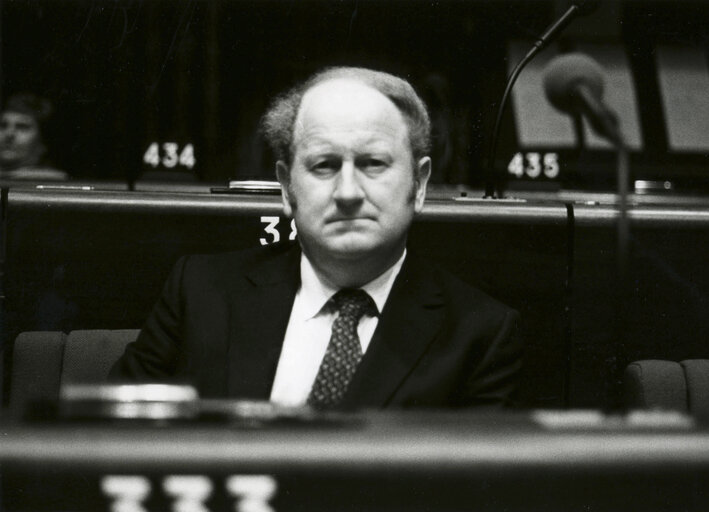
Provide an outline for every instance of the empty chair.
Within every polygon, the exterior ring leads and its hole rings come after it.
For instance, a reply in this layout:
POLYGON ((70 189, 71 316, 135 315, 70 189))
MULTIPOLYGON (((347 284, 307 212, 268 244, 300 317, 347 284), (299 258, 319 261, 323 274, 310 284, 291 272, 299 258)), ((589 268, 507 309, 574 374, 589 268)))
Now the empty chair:
POLYGON ((661 360, 643 360, 634 362, 628 365, 625 371, 624 380, 625 401, 628 408, 659 409, 674 410, 691 414, 697 416, 709 418, 709 360, 701 359, 695 359, 678 362, 661 360))
POLYGON ((131 330, 77 330, 67 334, 60 332, 26 332, 19 335, 14 343, 9 403, 10 413, 16 416, 21 415, 31 402, 57 400, 63 385, 74 383, 100 383, 105 380, 111 367, 124 351, 126 345, 136 339, 139 331, 131 328, 131 330))

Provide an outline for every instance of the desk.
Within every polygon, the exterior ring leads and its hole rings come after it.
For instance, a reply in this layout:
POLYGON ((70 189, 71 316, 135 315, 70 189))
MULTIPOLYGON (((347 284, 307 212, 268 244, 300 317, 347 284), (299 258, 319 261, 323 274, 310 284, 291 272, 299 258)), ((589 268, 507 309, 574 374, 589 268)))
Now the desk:
POLYGON ((3 473, 3 511, 106 510, 109 499, 101 489, 112 478, 135 477, 148 489, 143 505, 145 510, 170 510, 177 498, 171 494, 169 480, 175 476, 192 476, 192 484, 208 485, 207 510, 433 510, 441 511, 468 510, 498 511, 557 510, 611 511, 616 510, 706 510, 709 503, 709 432, 689 427, 642 428, 629 426, 622 420, 585 421, 579 426, 551 427, 524 414, 494 415, 439 413, 373 413, 333 417, 316 423, 290 422, 257 426, 221 422, 170 425, 104 424, 7 425, 0 427, 0 462, 3 473), (267 492, 268 498, 252 509, 243 506, 248 492, 267 492))

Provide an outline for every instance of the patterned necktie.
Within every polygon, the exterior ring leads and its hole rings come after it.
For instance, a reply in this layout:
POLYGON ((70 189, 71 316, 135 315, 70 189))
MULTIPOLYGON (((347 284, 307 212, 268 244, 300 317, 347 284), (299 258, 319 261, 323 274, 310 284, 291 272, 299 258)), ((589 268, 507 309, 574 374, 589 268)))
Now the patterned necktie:
POLYGON ((306 403, 316 408, 323 409, 336 406, 340 402, 357 367, 362 357, 362 349, 357 331, 359 321, 365 313, 376 317, 377 309, 371 297, 364 290, 344 289, 336 293, 331 300, 339 314, 333 323, 331 337, 324 357, 306 403))

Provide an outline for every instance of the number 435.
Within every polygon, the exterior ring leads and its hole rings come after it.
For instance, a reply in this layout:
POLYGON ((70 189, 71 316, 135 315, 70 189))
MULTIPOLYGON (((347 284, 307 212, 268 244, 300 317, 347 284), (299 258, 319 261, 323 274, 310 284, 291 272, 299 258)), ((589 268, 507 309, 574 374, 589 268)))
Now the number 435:
POLYGON ((529 152, 524 154, 519 152, 514 155, 507 168, 509 174, 513 175, 519 178, 526 176, 533 179, 539 178, 542 174, 551 180, 559 175, 560 167, 557 153, 547 153, 529 152))

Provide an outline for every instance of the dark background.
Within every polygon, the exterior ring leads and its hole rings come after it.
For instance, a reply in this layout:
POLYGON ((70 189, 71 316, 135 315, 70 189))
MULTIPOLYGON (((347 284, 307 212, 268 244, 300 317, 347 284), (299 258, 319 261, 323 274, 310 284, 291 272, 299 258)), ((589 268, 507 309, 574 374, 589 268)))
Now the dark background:
MULTIPOLYGON (((252 177, 273 178, 271 158, 257 132, 258 120, 272 96, 326 65, 362 65, 390 71, 409 78, 429 103, 434 123, 434 183, 481 186, 495 113, 504 86, 509 42, 531 40, 569 5, 564 1, 279 1, 170 1, 6 0, 0 3, 2 47, 2 97, 28 90, 50 97, 58 108, 50 141, 56 166, 69 172, 74 179, 102 182, 93 190, 25 190, 16 182, 0 186, 0 339, 9 343, 21 331, 140 328, 173 262, 182 254, 252 247, 263 234, 263 217, 280 211, 277 197, 259 198, 255 207, 244 208, 254 197, 208 194, 207 184, 252 177), (143 155, 152 142, 195 146, 196 168, 155 169, 143 164, 143 155), (125 191, 126 185, 144 182, 147 175, 158 180, 157 192, 125 191), (168 180, 192 181, 202 187, 199 194, 185 195, 168 180), (100 192, 114 181, 124 192, 100 192)), ((483 205, 439 196, 427 201, 432 212, 414 225, 411 242, 428 257, 522 312, 529 340, 523 402, 530 407, 612 407, 619 403, 619 373, 630 360, 707 358, 709 275, 705 271, 709 239, 706 198, 633 197, 632 211, 649 219, 631 226, 631 296, 622 309, 616 306, 616 246, 613 198, 586 195, 592 188, 615 190, 613 153, 577 148, 562 156, 579 168, 593 169, 593 183, 576 180, 582 173, 573 174, 558 186, 586 189, 579 196, 555 196, 541 207, 560 210, 553 216, 540 215, 534 203, 506 216, 506 202, 483 205), (623 311, 624 329, 618 329, 618 311, 623 311)), ((668 147, 655 67, 655 50, 658 44, 680 44, 709 54, 709 6, 706 2, 602 1, 596 11, 570 25, 554 51, 568 51, 583 42, 617 44, 627 55, 637 97, 644 149, 631 155, 634 177, 684 178, 689 191, 709 191, 709 154, 673 154, 668 147)), ((502 168, 518 148, 511 105, 504 120, 497 165, 502 168)))
MULTIPOLYGON (((326 65, 363 65, 397 73, 409 78, 430 104, 434 125, 434 182, 481 186, 489 138, 508 67, 507 46, 511 40, 532 40, 570 4, 565 0, 513 1, 343 1, 223 0, 207 1, 85 0, 4 0, 1 5, 2 35, 2 99, 15 92, 29 90, 50 97, 57 109, 51 143, 55 165, 79 179, 134 181, 152 169, 141 162, 151 142, 193 143, 197 164, 192 170, 179 166, 151 177, 220 182, 236 178, 273 178, 272 162, 257 132, 258 119, 274 95, 326 65)), ((561 51, 581 42, 622 43, 629 58, 636 87, 646 150, 633 156, 637 174, 646 166, 662 167, 668 173, 667 165, 696 167, 705 163, 706 155, 668 155, 654 68, 654 47, 659 42, 709 47, 709 9, 704 1, 626 1, 600 2, 597 11, 576 21, 561 38, 561 51)), ((516 151, 512 115, 507 115, 500 151, 504 161, 516 151)), ((612 188, 612 180, 599 183, 612 188)))

